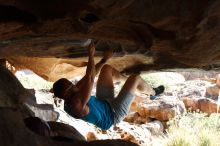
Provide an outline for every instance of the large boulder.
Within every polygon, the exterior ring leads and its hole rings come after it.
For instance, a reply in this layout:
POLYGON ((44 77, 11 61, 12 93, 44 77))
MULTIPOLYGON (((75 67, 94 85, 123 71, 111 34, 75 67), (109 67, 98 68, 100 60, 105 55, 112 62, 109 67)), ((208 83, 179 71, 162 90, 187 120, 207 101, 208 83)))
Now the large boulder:
POLYGON ((206 90, 205 97, 210 98, 214 100, 218 100, 220 90, 219 86, 215 85, 211 85, 207 87, 206 90))
POLYGON ((198 69, 192 68, 194 69, 187 69, 181 70, 178 72, 184 76, 186 80, 195 80, 197 79, 206 80, 208 77, 209 79, 214 77, 219 74, 218 70, 206 70, 198 69))
POLYGON ((216 78, 211 78, 207 80, 210 81, 212 84, 213 82, 213 84, 207 87, 206 90, 206 97, 216 100, 218 100, 219 96, 220 88, 220 74, 216 75, 216 78))
POLYGON ((131 141, 138 144, 142 146, 148 145, 150 143, 154 143, 155 141, 154 136, 157 136, 162 134, 164 130, 164 128, 161 122, 159 121, 152 121, 148 123, 144 124, 136 124, 122 121, 110 129, 106 131, 103 131, 98 128, 97 127, 95 132, 88 132, 87 137, 88 140, 92 140, 111 138, 116 139, 114 138, 119 138, 124 140, 131 141))
POLYGON ((210 115, 212 113, 218 113, 219 111, 219 106, 217 102, 211 99, 205 98, 190 98, 186 97, 182 99, 187 109, 189 109, 193 111, 201 111, 210 115))
POLYGON ((52 121, 48 122, 48 124, 53 132, 58 135, 61 136, 75 140, 84 141, 86 141, 85 137, 73 127, 67 124, 62 123, 58 122, 57 122, 52 121))
POLYGON ((55 111, 53 105, 45 104, 35 104, 25 103, 30 110, 34 113, 34 116, 39 117, 42 119, 46 121, 57 121, 59 117, 59 113, 55 111))
MULTIPOLYGON (((54 101, 52 94, 49 93, 51 92, 47 92, 47 94, 40 90, 35 90, 31 95, 33 96, 28 97, 26 101, 24 103, 34 114, 34 116, 38 117, 46 121, 57 121, 59 117, 59 112, 55 111, 54 105, 53 101, 54 101), (48 102, 49 101, 51 102, 48 102)), ((31 90, 32 92, 33 90, 33 89, 31 90)), ((30 89, 28 90, 30 91, 30 89)))
POLYGON ((170 91, 165 93, 165 95, 177 97, 180 99, 183 97, 198 98, 204 97, 206 92, 206 87, 210 86, 211 84, 211 83, 206 81, 200 80, 189 80, 183 83, 177 84, 175 86, 174 85, 170 91))
POLYGON ((165 97, 167 99, 162 99, 164 98, 162 97, 158 100, 152 100, 154 101, 147 100, 143 102, 139 103, 138 108, 137 110, 141 117, 150 118, 156 119, 160 121, 167 121, 170 119, 174 118, 175 116, 183 114, 185 112, 186 112, 185 106, 183 102, 177 99, 165 97))

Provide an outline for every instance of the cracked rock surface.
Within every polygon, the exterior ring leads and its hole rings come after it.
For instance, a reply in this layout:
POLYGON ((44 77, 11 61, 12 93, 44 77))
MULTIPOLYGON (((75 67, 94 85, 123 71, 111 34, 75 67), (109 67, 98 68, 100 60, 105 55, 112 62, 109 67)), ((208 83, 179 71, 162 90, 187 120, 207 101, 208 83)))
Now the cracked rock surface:
MULTIPOLYGON (((83 1, 79 0, 50 2, 33 0, 32 1, 16 0, 1 0, 0 3, 0 58, 5 58, 11 61, 16 67, 23 65, 24 68, 30 68, 23 57, 51 58, 56 59, 56 57, 63 58, 78 58, 79 62, 71 65, 72 68, 83 67, 84 57, 88 56, 85 48, 93 39, 98 41, 96 57, 100 57, 102 51, 110 48, 115 50, 117 56, 124 56, 126 60, 126 55, 141 55, 152 58, 150 63, 144 60, 128 65, 124 63, 121 71, 128 72, 139 72, 145 70, 155 70, 171 68, 187 68, 192 67, 210 69, 214 69, 219 67, 220 57, 219 51, 220 41, 219 32, 220 28, 220 24, 219 20, 220 16, 220 2, 217 0, 188 0, 182 1, 170 0, 166 1, 160 0, 154 0, 150 1, 142 0, 110 0, 96 0, 92 1, 88 0, 83 1), (24 63, 20 64, 18 60, 23 60, 24 63)), ((36 60, 32 58, 33 64, 37 64, 36 60)))

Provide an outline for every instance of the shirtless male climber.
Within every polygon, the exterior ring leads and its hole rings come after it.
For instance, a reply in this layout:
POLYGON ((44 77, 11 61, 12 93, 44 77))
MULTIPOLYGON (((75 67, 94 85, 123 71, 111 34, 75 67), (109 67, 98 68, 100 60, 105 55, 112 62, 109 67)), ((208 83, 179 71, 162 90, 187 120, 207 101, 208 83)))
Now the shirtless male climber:
POLYGON ((88 48, 89 57, 85 76, 77 83, 75 85, 68 80, 64 78, 60 79, 53 84, 53 89, 55 96, 64 100, 64 109, 67 113, 73 117, 82 119, 87 122, 91 123, 104 130, 108 129, 114 124, 116 124, 123 120, 126 115, 128 114, 130 106, 135 97, 136 90, 140 92, 154 97, 164 91, 164 86, 160 86, 156 88, 153 88, 148 84, 138 75, 132 75, 128 77, 128 78, 109 65, 105 64, 113 55, 112 51, 105 51, 103 57, 95 66, 94 61, 95 46, 92 43, 88 48), (120 92, 116 98, 114 96, 114 86, 113 81, 125 81, 125 82, 120 92), (97 81, 96 92, 96 96, 91 96, 91 91, 94 83, 94 79, 97 74, 100 74, 97 81))

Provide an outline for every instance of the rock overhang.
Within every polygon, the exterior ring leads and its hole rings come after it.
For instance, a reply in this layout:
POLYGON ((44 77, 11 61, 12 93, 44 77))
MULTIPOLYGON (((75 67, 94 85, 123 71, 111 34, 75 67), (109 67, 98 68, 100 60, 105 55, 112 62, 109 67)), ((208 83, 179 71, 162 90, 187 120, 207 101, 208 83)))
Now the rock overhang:
POLYGON ((139 70, 175 68, 183 68, 196 67, 198 68, 218 66, 220 61, 219 40, 220 40, 219 31, 220 24, 219 21, 220 14, 219 10, 220 4, 217 0, 191 0, 182 1, 168 0, 170 1, 156 0, 151 1, 141 0, 137 1, 133 0, 123 1, 125 0, 103 1, 98 0, 92 1, 87 0, 85 1, 76 0, 70 1, 67 0, 63 1, 58 0, 51 2, 40 1, 34 0, 30 1, 20 0, 16 1, 10 0, 6 1, 2 0, 0 4, 1 19, 0 24, 0 57, 5 58, 17 56, 36 57, 80 58, 88 55, 84 48, 90 39, 98 40, 97 51, 97 56, 100 56, 100 52, 109 48, 114 48, 117 54, 122 56, 126 54, 141 54, 154 58, 154 64, 139 63, 135 66, 129 67, 124 70, 128 72, 135 70, 139 70))

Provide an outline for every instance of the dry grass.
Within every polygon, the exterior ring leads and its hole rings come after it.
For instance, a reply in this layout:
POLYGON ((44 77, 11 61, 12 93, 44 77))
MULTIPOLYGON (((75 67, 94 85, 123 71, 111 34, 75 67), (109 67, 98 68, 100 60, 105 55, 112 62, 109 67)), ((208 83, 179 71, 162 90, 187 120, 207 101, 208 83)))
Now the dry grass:
POLYGON ((219 146, 220 144, 220 114, 213 114, 210 116, 205 115, 207 114, 201 113, 187 113, 187 114, 177 119, 174 119, 169 122, 170 125, 166 135, 162 138, 165 142, 162 143, 167 146, 219 146))

